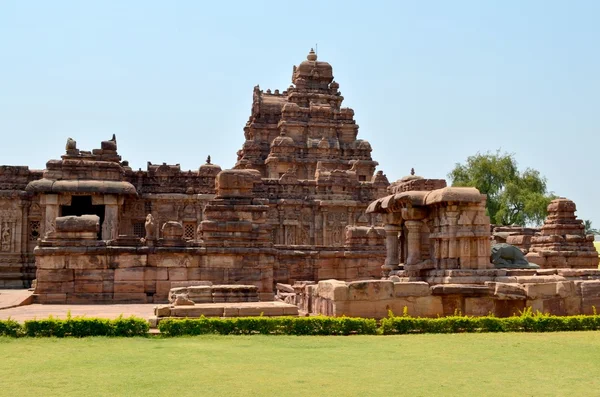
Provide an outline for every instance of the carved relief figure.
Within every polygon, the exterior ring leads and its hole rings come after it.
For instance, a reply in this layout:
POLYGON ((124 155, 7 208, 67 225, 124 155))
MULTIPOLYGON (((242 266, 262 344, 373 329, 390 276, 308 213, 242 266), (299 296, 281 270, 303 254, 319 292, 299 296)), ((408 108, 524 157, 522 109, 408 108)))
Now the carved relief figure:
POLYGON ((1 245, 2 251, 10 251, 11 245, 11 231, 7 222, 3 226, 2 230, 1 241, 1 245))
POLYGON ((293 229, 292 227, 288 226, 286 229, 286 244, 291 245, 295 245, 293 229))
POLYGON ((155 240, 156 238, 156 224, 154 218, 152 214, 148 214, 146 218, 145 226, 146 234, 145 240, 155 240))

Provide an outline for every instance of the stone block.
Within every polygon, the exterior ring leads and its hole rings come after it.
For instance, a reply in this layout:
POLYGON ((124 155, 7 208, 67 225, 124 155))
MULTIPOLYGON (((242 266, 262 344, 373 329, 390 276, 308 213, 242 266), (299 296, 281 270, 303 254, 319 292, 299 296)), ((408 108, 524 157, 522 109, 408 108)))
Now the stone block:
POLYGON ((219 283, 223 282, 224 279, 225 281, 225 273, 224 269, 205 268, 201 268, 201 272, 200 279, 210 281, 214 283, 219 283))
POLYGON ((343 301, 330 301, 332 307, 329 312, 323 311, 323 314, 335 316, 361 317, 368 318, 374 318, 379 319, 387 317, 389 311, 392 307, 392 299, 386 300, 371 301, 367 300, 343 301))
POLYGON ((80 216, 69 216, 57 217, 55 220, 55 227, 57 232, 92 232, 97 233, 99 229, 99 220, 100 218, 96 215, 84 215, 80 216))
POLYGON ((599 314, 600 312, 600 297, 597 297, 593 298, 582 298, 581 301, 581 308, 582 314, 590 315, 595 314, 599 314))
POLYGON ((267 306, 258 306, 254 307, 248 306, 240 306, 238 309, 238 314, 240 317, 249 316, 284 316, 284 308, 275 306, 271 307, 267 306))
POLYGON ((114 286, 114 290, 115 296, 118 292, 119 294, 128 293, 145 293, 144 288, 144 281, 115 281, 114 286))
POLYGON ((539 283, 535 284, 533 283, 525 284, 524 287, 527 294, 527 299, 535 300, 540 299, 547 298, 551 298, 557 296, 557 283, 553 282, 548 283, 539 283))
POLYGON ((212 268, 218 268, 222 269, 227 268, 235 268, 235 257, 228 255, 227 256, 221 255, 216 255, 212 256, 206 256, 206 266, 212 268))
POLYGON ((170 282, 171 288, 189 287, 196 286, 212 286, 213 284, 212 282, 204 280, 188 280, 184 281, 174 281, 170 282))
POLYGON ((51 269, 53 270, 45 269, 39 269, 36 273, 36 277, 39 282, 66 282, 74 280, 74 274, 72 269, 51 269))
POLYGON ((556 286, 556 293, 562 298, 576 296, 575 287, 574 283, 571 281, 564 281, 562 282, 558 282, 556 286))
POLYGON ((39 294, 37 298, 38 303, 51 304, 63 304, 67 303, 67 294, 65 293, 46 293, 42 294, 39 294))
POLYGON ((495 316, 500 317, 508 317, 520 315, 525 309, 526 304, 526 300, 522 299, 517 300, 494 300, 494 312, 495 316))
POLYGON ((426 296, 431 294, 431 292, 429 284, 425 282, 394 282, 394 293, 395 297, 404 297, 415 296, 413 297, 422 296, 426 296))
POLYGON ((36 259, 36 265, 37 269, 64 269, 66 266, 66 262, 64 256, 51 256, 38 256, 36 259))
POLYGON ((223 317, 236 317, 240 316, 239 313, 239 307, 235 306, 237 307, 224 307, 223 317))
POLYGON ((569 268, 588 269, 597 269, 598 265, 598 259, 596 256, 592 257, 585 257, 577 256, 575 257, 571 257, 567 258, 567 264, 566 264, 569 268))
POLYGON ((67 303, 72 304, 85 304, 105 302, 112 302, 113 298, 113 293, 80 293, 76 292, 72 294, 68 294, 67 299, 67 303))
POLYGON ((38 281, 36 286, 35 293, 40 294, 50 294, 65 293, 69 293, 74 291, 74 281, 66 282, 42 282, 38 281))
POLYGON ((160 280, 168 280, 168 269, 166 268, 144 267, 144 280, 151 280, 155 281, 160 280))
POLYGON ((156 254, 152 254, 148 256, 147 262, 148 266, 155 267, 168 267, 166 268, 173 267, 185 267, 185 257, 182 255, 176 255, 156 254))
POLYGON ((187 306, 173 307, 171 310, 171 317, 198 317, 202 316, 211 317, 223 317, 224 312, 224 308, 221 306, 195 305, 197 306, 187 306))
POLYGON ((552 315, 563 316, 567 314, 564 303, 564 299, 559 297, 547 299, 543 299, 543 313, 547 313, 552 315))
POLYGON ((582 297, 587 299, 592 298, 600 298, 600 280, 593 280, 589 281, 585 281, 580 284, 582 297))
POLYGON ((464 314, 464 302, 465 296, 461 295, 441 295, 442 304, 443 308, 443 316, 447 316, 460 315, 464 314))
POLYGON ((167 300, 168 294, 171 288, 171 281, 164 281, 160 280, 156 282, 156 294, 161 298, 165 300, 167 300))
POLYGON ((346 283, 342 281, 331 279, 333 280, 322 280, 317 284, 316 289, 316 293, 319 297, 335 301, 343 301, 348 300, 348 287, 346 283))
POLYGON ((120 254, 114 257, 113 261, 118 268, 134 268, 143 267, 147 266, 147 256, 145 255, 120 254))
POLYGON ((594 277, 600 277, 600 269, 557 269, 558 275, 568 278, 573 278, 594 277))
POLYGON ((516 277, 516 282, 522 284, 527 284, 531 283, 535 284, 544 283, 554 283, 562 281, 568 281, 564 277, 556 275, 552 275, 548 276, 522 276, 516 277))
POLYGON ((90 270, 86 269, 78 269, 74 271, 74 277, 75 281, 95 281, 114 280, 114 270, 110 269, 92 269, 90 270))
POLYGON ((184 281, 188 279, 187 276, 187 269, 185 268, 176 268, 172 267, 168 269, 168 279, 171 281, 184 281))
POLYGON ((121 268, 115 269, 115 274, 114 278, 115 282, 126 281, 143 281, 144 277, 145 269, 142 267, 132 267, 130 268, 121 268))
POLYGON ((348 291, 348 300, 354 301, 359 300, 366 300, 371 301, 386 300, 394 298, 394 283, 388 280, 369 280, 365 281, 356 281, 347 283, 348 291))
POLYGON ((484 285, 451 284, 442 284, 431 287, 432 295, 450 295, 473 296, 481 296, 490 295, 491 291, 489 287, 484 285))
POLYGON ((171 314, 171 306, 167 305, 158 305, 154 307, 154 312, 155 316, 160 317, 169 317, 171 314))
POLYGON ((156 280, 144 280, 144 291, 147 293, 152 293, 152 294, 156 293, 156 280))
POLYGON ((396 316, 402 315, 406 309, 408 314, 413 317, 435 317, 443 315, 443 311, 442 298, 438 296, 434 296, 428 295, 429 296, 411 297, 397 297, 389 302, 387 309, 391 310, 396 316))
POLYGON ((527 299, 527 293, 525 289, 522 285, 517 284, 495 283, 494 288, 494 295, 497 299, 504 300, 527 299))
POLYGON ((106 293, 112 293, 114 290, 114 281, 112 280, 106 280, 102 282, 103 286, 103 292, 106 293))
POLYGON ((546 259, 546 263, 544 267, 549 268, 563 268, 567 267, 567 259, 566 257, 561 255, 562 256, 547 256, 546 259))
POLYGON ((187 268, 187 280, 200 280, 202 275, 202 269, 198 267, 193 267, 191 268, 187 268))
POLYGON ((431 296, 425 296, 423 297, 417 297, 414 301, 414 316, 429 317, 435 317, 439 316, 443 314, 443 303, 441 297, 431 296))
POLYGON ((74 293, 102 293, 104 289, 103 288, 103 282, 93 281, 87 281, 83 282, 79 282, 75 283, 74 288, 74 293))
POLYGON ((66 267, 68 268, 80 270, 99 269, 108 269, 106 257, 105 255, 73 255, 66 260, 66 267))
POLYGON ((529 252, 525 257, 525 258, 528 262, 536 264, 542 268, 543 268, 551 267, 547 265, 547 258, 539 253, 535 252, 529 252))
POLYGON ((533 313, 542 313, 544 312, 544 308, 543 299, 533 299, 531 300, 526 300, 526 307, 531 309, 533 313))
POLYGON ((112 295, 115 302, 130 303, 147 303, 148 299, 146 293, 132 293, 116 292, 112 295))
POLYGON ((288 305, 290 306, 286 306, 282 309, 284 309, 283 315, 288 316, 297 316, 299 315, 299 311, 297 306, 293 305, 288 305))
POLYGON ((464 304, 465 310, 463 314, 469 316, 486 316, 494 313, 495 307, 494 300, 490 297, 467 297, 464 304))
POLYGON ((582 314, 581 301, 581 297, 577 296, 573 296, 569 297, 565 297, 564 300, 564 306, 566 314, 570 316, 582 314))
POLYGON ((158 327, 158 317, 156 316, 149 316, 148 319, 149 327, 154 329, 158 327))

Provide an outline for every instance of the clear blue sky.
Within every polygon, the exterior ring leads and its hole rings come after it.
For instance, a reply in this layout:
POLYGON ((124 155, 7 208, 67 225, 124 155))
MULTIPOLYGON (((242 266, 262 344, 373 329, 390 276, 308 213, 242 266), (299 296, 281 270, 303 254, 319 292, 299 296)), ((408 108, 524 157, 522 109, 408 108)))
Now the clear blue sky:
POLYGON ((548 179, 549 189, 578 203, 578 215, 600 226, 600 193, 597 156, 600 145, 600 1, 324 1, 52 1, 0 0, 0 164, 26 165, 43 169, 47 160, 61 156, 67 137, 74 137, 81 149, 90 150, 116 132, 120 153, 135 168, 146 168, 146 163, 180 163, 183 169, 196 169, 209 155, 224 168, 232 167, 243 142, 243 127, 250 113, 253 86, 284 89, 290 84, 292 66, 304 60, 309 49, 317 42, 319 59, 331 62, 346 105, 355 109, 360 138, 371 141, 374 157, 391 181, 406 175, 413 166, 421 176, 444 178, 455 164, 478 152, 502 150, 514 153, 521 167, 536 167, 548 179))

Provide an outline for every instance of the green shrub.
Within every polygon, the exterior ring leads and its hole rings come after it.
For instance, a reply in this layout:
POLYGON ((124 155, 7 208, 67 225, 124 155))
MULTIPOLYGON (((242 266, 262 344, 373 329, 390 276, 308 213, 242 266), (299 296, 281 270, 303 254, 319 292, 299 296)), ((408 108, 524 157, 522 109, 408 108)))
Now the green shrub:
POLYGON ((209 318, 203 317, 195 319, 165 319, 159 322, 158 328, 164 336, 171 336, 211 334, 234 335, 262 334, 305 335, 332 335, 377 334, 377 324, 374 319, 319 316, 315 317, 251 317, 229 318, 209 318))
POLYGON ((32 337, 76 337, 99 336, 121 336, 125 337, 138 336, 145 336, 149 329, 148 322, 144 319, 132 317, 126 318, 120 317, 113 320, 97 318, 73 317, 69 317, 66 319, 57 319, 50 317, 51 318, 40 320, 26 320, 23 326, 25 335, 32 337))
POLYGON ((18 337, 23 335, 23 328, 19 322, 9 319, 7 320, 0 320, 0 336, 18 337))

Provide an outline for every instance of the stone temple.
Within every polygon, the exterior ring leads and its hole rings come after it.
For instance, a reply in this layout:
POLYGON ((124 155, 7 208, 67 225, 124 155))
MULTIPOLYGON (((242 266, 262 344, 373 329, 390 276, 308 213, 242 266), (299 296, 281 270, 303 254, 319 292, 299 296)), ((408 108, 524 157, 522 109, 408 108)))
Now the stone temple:
MULTIPOLYGON (((147 169, 135 171, 119 154, 115 135, 92 151, 82 151, 70 137, 62 157, 47 162, 45 171, 11 166, 0 166, 0 288, 24 288, 34 284, 37 303, 94 303, 107 302, 172 303, 155 309, 157 317, 207 314, 199 304, 227 302, 285 301, 288 305, 272 315, 305 313, 383 318, 390 311, 430 317, 455 314, 508 316, 527 309, 562 315, 594 312, 600 305, 600 271, 592 236, 586 236, 574 203, 562 197, 550 203, 548 219, 540 230, 493 229, 486 213, 486 197, 473 187, 448 187, 444 179, 428 179, 412 174, 390 184, 371 156, 371 144, 359 138, 353 110, 345 107, 330 64, 318 60, 312 49, 305 60, 293 69, 292 84, 286 91, 254 89, 251 115, 244 128, 245 140, 233 169, 223 169, 208 160, 196 170, 184 171, 177 165, 147 163, 147 169), (490 245, 502 236, 508 244, 490 245)), ((211 315, 226 315, 222 307, 211 315)), ((254 307, 254 315, 265 311, 254 307)))
POLYGON ((26 167, 0 166, 0 287, 28 287, 36 277, 39 301, 125 301, 148 302, 165 299, 172 281, 207 280, 217 283, 254 283, 265 296, 272 293, 274 283, 335 278, 346 280, 379 276, 385 252, 382 216, 365 214, 369 202, 385 195, 389 183, 372 158, 370 143, 357 139, 358 129, 352 109, 342 107, 343 99, 330 64, 318 60, 312 49, 306 59, 293 69, 292 84, 286 91, 254 89, 251 115, 244 129, 245 140, 234 169, 223 171, 209 159, 195 171, 182 171, 178 165, 148 163, 146 171, 134 171, 117 151, 116 137, 101 143, 99 150, 83 151, 70 137, 60 159, 48 161, 45 170, 31 170, 26 167), (57 217, 97 214, 99 226, 92 240, 90 230, 58 230, 57 217), (82 239, 80 233, 88 232, 88 238, 82 239))

